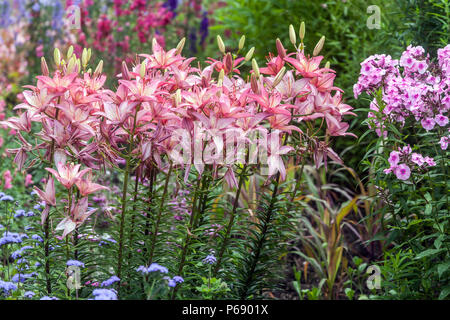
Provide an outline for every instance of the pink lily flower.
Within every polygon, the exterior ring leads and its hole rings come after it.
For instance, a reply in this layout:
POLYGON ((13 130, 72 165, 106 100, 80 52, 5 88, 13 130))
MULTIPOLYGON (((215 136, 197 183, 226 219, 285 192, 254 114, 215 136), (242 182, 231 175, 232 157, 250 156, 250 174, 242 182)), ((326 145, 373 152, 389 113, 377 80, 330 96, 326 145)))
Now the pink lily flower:
POLYGON ((78 179, 81 179, 83 175, 92 170, 93 169, 87 168, 80 171, 79 170, 81 166, 80 164, 75 165, 71 163, 64 165, 63 163, 59 162, 57 166, 58 171, 51 168, 45 168, 48 172, 52 173, 59 182, 65 187, 69 189, 76 183, 78 179))
POLYGON ((64 230, 61 238, 64 238, 73 231, 79 226, 84 223, 89 216, 98 209, 94 209, 87 211, 88 207, 88 198, 84 197, 77 203, 72 205, 70 212, 70 216, 63 219, 57 226, 55 230, 64 230))

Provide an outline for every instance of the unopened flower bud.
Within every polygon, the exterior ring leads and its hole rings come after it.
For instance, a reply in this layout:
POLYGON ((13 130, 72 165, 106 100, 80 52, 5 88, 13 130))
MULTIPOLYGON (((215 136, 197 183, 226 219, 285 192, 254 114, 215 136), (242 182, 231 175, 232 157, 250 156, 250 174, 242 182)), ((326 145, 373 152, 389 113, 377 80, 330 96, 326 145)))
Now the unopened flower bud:
POLYGON ((85 47, 82 52, 82 54, 81 61, 84 68, 86 68, 88 63, 88 51, 85 47))
POLYGON ((221 53, 225 54, 225 45, 221 37, 219 36, 221 35, 217 35, 217 41, 220 52, 223 52, 221 53))
POLYGON ((295 47, 296 43, 296 35, 293 25, 291 25, 293 24, 289 25, 289 37, 291 42, 295 47))
POLYGON ((276 46, 278 54, 280 57, 280 58, 284 59, 286 56, 286 51, 279 38, 277 38, 276 42, 276 46))
POLYGON ((255 59, 252 59, 252 68, 254 72, 254 73, 258 80, 260 77, 260 73, 258 65, 255 59))
POLYGON ((221 87, 223 83, 223 81, 225 73, 223 68, 219 73, 218 80, 218 86, 221 87))
POLYGON ((156 50, 156 49, 158 46, 157 40, 158 39, 154 38, 152 40, 152 50, 154 54, 156 50))
POLYGON ((182 100, 181 93, 181 89, 177 89, 175 93, 175 103, 177 107, 181 102, 182 100))
POLYGON ((225 57, 225 69, 229 71, 229 72, 233 70, 233 59, 231 55, 231 53, 227 53, 225 57))
POLYGON ((299 36, 302 43, 305 35, 305 22, 302 21, 300 27, 299 32, 299 36))
POLYGON ((59 66, 61 63, 61 56, 60 52, 58 48, 55 48, 54 53, 54 61, 57 66, 59 66))
POLYGON ((246 38, 244 34, 240 39, 238 47, 239 50, 241 50, 244 46, 246 38))
POLYGON ((68 62, 67 67, 67 71, 69 74, 73 72, 73 68, 74 68, 76 62, 76 58, 73 56, 72 55, 68 62))
POLYGON ((144 78, 146 74, 146 60, 144 60, 140 65, 140 74, 141 78, 144 78))
POLYGON ((42 73, 44 76, 48 76, 49 75, 49 71, 48 66, 46 62, 45 57, 42 57, 41 60, 41 67, 42 73))
POLYGON ((74 51, 74 47, 71 45, 68 50, 67 53, 67 59, 70 59, 72 56, 74 51))
POLYGON ((330 63, 331 62, 327 61, 324 68, 327 69, 331 68, 330 67, 330 63))
POLYGON ((92 54, 92 51, 89 47, 88 52, 87 61, 89 62, 91 58, 92 54))
POLYGON ((122 79, 126 80, 130 80, 130 76, 129 71, 127 65, 125 61, 122 61, 122 79))
POLYGON ((187 38, 183 37, 178 44, 176 48, 176 55, 181 54, 182 51, 184 47, 186 39, 187 38))
POLYGON ((258 81, 257 78, 255 74, 252 74, 251 77, 251 87, 252 91, 256 94, 260 94, 259 93, 258 81))
POLYGON ((247 53, 245 56, 245 61, 250 61, 252 59, 255 49, 255 47, 252 47, 247 53))
POLYGON ((94 72, 94 77, 95 77, 99 76, 102 72, 103 66, 103 60, 101 60, 97 66, 94 72))
POLYGON ((313 52, 313 56, 317 56, 319 54, 323 47, 325 39, 325 35, 324 37, 323 35, 316 45, 313 52))
POLYGON ((278 73, 275 78, 272 84, 273 87, 276 87, 281 81, 285 73, 286 69, 286 67, 283 67, 278 73))
POLYGON ((74 72, 75 72, 79 73, 81 70, 81 63, 80 59, 76 59, 76 60, 74 68, 74 72))

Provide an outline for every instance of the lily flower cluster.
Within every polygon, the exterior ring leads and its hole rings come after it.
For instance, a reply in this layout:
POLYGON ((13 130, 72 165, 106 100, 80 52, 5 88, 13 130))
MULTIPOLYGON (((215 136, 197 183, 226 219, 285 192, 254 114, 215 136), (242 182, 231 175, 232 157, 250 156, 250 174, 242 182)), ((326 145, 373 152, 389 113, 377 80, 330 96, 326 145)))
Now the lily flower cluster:
POLYGON ((219 36, 219 48, 223 54, 223 60, 210 59, 208 67, 193 66, 194 59, 181 56, 184 38, 176 48, 165 51, 154 38, 152 54, 141 54, 141 61, 129 69, 124 61, 115 92, 104 87, 106 77, 102 73, 103 61, 93 72, 88 67, 91 51, 84 48, 81 58, 70 48, 64 58, 57 48, 54 55, 56 70, 50 75, 46 60, 42 58, 42 75, 37 77, 37 86, 28 86, 23 93, 25 101, 14 108, 20 114, 0 123, 17 131, 20 147, 9 151, 14 157, 19 170, 43 163, 50 174, 44 192, 35 186, 35 190, 46 206, 42 214, 42 224, 46 221, 51 206, 56 206, 54 178, 67 190, 69 204, 66 215, 56 229, 64 230, 63 237, 85 222, 93 210, 88 210, 88 194, 107 188, 92 182, 94 172, 106 167, 116 167, 125 162, 129 172, 133 169, 141 180, 150 177, 153 169, 166 172, 173 165, 184 168, 187 178, 192 162, 200 175, 206 165, 210 165, 217 178, 219 169, 225 169, 224 179, 232 188, 237 186, 233 165, 243 161, 242 152, 224 152, 224 146, 235 146, 251 141, 251 134, 257 132, 271 142, 262 147, 268 154, 267 161, 269 177, 279 173, 282 179, 287 176, 282 155, 299 149, 298 142, 293 142, 296 148, 288 145, 286 136, 296 132, 303 149, 312 152, 317 166, 327 161, 327 157, 340 162, 336 153, 332 150, 326 137, 353 135, 347 132, 349 125, 343 118, 353 109, 342 102, 342 90, 332 85, 336 74, 332 69, 319 67, 323 56, 318 56, 324 41, 319 42, 313 57, 306 55, 302 45, 290 54, 277 39, 277 56, 270 55, 266 67, 260 69, 254 59, 251 77, 247 80, 241 77, 239 68, 251 59, 253 48, 243 58, 226 51, 219 36), (33 145, 24 137, 25 133, 37 138, 40 142, 33 145), (32 123, 38 123, 42 130, 37 133, 32 133, 32 123), (195 145, 200 145, 200 162, 197 158, 195 145), (221 157, 226 153, 227 162, 222 162, 221 157), (316 135, 324 127, 325 135, 316 135), (178 151, 180 146, 184 148, 182 157, 178 151), (75 199, 74 185, 78 191, 75 199))

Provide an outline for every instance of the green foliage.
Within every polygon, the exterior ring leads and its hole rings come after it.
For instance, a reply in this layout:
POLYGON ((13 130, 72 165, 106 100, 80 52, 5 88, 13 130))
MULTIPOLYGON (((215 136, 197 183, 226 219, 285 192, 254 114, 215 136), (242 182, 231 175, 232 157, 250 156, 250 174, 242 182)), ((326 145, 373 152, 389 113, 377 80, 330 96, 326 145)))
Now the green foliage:
MULTIPOLYGON (((376 214, 382 215, 383 225, 383 235, 391 249, 386 251, 381 267, 384 281, 382 285, 383 293, 377 293, 382 297, 387 297, 403 299, 444 299, 448 294, 448 282, 450 278, 450 236, 449 185, 448 180, 450 159, 448 150, 442 150, 438 144, 440 137, 445 133, 442 128, 428 132, 422 132, 419 124, 412 119, 408 119, 402 128, 395 128, 392 123, 384 122, 389 132, 388 138, 375 138, 369 146, 365 158, 365 164, 370 176, 370 182, 377 190, 377 201, 379 205, 374 208, 376 214), (410 180, 402 181, 398 180, 393 174, 387 175, 382 171, 390 166, 387 161, 390 152, 409 144, 414 152, 428 155, 435 159, 436 166, 432 166, 419 172, 412 172, 410 180)), ((380 119, 381 115, 378 111, 374 113, 380 119)))

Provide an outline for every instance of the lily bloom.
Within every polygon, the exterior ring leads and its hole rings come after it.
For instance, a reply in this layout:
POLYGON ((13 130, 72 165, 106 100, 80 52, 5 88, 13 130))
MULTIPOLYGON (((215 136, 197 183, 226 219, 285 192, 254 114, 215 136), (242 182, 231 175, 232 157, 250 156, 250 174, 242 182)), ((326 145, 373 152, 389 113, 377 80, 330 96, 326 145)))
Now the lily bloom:
POLYGON ((297 59, 292 58, 288 57, 285 57, 284 60, 292 65, 296 70, 296 74, 301 74, 305 78, 313 78, 318 76, 325 71, 334 72, 333 70, 324 68, 320 69, 319 66, 324 56, 318 56, 310 58, 305 56, 303 52, 297 52, 297 59))
POLYGON ((283 67, 285 65, 285 61, 279 56, 274 57, 272 53, 269 53, 268 61, 267 63, 267 67, 264 67, 259 69, 260 73, 274 76, 278 74, 278 73, 283 67))
POLYGON ((80 225, 84 223, 89 216, 98 209, 93 209, 88 211, 88 198, 86 197, 81 199, 78 203, 72 205, 70 209, 70 215, 62 220, 58 225, 55 230, 64 230, 62 237, 63 238, 76 229, 80 225))
POLYGON ((49 178, 46 185, 45 190, 45 192, 36 187, 33 188, 34 190, 42 201, 49 205, 56 206, 55 188, 54 184, 54 180, 53 178, 49 178))
POLYGON ((92 182, 90 177, 89 175, 88 179, 78 179, 75 183, 79 190, 82 196, 86 196, 99 190, 109 190, 109 188, 92 182))
POLYGON ((45 168, 48 172, 52 173, 55 177, 62 185, 68 189, 70 189, 77 180, 82 178, 84 174, 92 170, 90 168, 84 169, 80 171, 79 170, 81 166, 80 164, 75 165, 71 163, 64 165, 63 163, 59 162, 57 166, 58 171, 51 168, 45 168))
POLYGON ((53 93, 56 95, 61 95, 65 93, 73 83, 75 79, 78 75, 77 73, 73 73, 62 77, 61 76, 59 72, 56 72, 54 78, 52 78, 45 76, 37 76, 36 78, 42 83, 44 87, 48 89, 49 93, 53 93))

